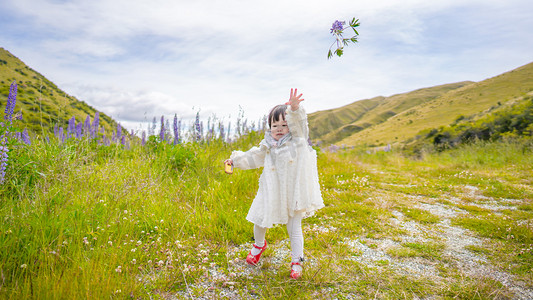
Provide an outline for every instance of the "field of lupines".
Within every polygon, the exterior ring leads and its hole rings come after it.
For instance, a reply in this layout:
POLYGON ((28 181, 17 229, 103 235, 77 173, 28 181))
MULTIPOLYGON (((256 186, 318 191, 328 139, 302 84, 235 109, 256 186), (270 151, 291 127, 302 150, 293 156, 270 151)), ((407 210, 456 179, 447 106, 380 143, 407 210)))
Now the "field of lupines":
POLYGON ((533 156, 531 139, 473 144, 440 153, 428 153, 415 160, 404 156, 398 150, 374 152, 364 149, 318 148, 320 181, 326 207, 304 222, 306 263, 303 277, 296 281, 289 278, 290 255, 288 237, 282 225, 267 232, 269 246, 259 266, 250 267, 243 261, 252 244, 252 225, 244 219, 256 191, 261 170, 224 173, 221 162, 235 149, 245 150, 261 141, 262 133, 239 125, 241 135, 229 142, 219 132, 208 138, 199 125, 182 132, 188 139, 168 139, 168 132, 156 134, 153 129, 144 139, 124 134, 120 128, 108 138, 98 128, 96 118, 81 125, 74 124, 63 133, 58 128, 54 137, 17 138, 16 121, 6 118, 2 128, 2 152, 5 156, 4 180, 0 188, 0 297, 11 299, 37 298, 42 299, 104 298, 165 299, 197 298, 266 299, 316 298, 321 299, 414 298, 437 299, 527 299, 533 297, 533 156))

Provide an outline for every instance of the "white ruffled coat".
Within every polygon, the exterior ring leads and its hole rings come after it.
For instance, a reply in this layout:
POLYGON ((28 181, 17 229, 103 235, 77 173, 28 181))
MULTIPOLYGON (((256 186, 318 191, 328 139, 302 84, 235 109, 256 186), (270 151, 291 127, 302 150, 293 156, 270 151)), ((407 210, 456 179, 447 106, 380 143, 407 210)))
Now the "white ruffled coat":
POLYGON ((278 146, 268 131, 258 147, 254 147, 245 152, 239 151, 233 151, 230 157, 233 161, 235 167, 245 170, 264 167, 263 171, 259 179, 259 186, 257 194, 245 219, 261 227, 271 228, 275 224, 286 224, 296 211, 303 211, 305 218, 324 206, 318 178, 316 151, 308 143, 308 131, 307 116, 302 106, 294 112, 289 107, 286 112, 286 120, 289 126, 290 136, 280 139, 278 146))

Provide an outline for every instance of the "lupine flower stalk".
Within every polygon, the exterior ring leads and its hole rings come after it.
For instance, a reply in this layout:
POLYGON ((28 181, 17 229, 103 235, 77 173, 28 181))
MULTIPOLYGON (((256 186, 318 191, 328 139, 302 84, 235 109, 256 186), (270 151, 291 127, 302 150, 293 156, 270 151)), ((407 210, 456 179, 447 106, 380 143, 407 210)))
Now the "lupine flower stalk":
POLYGON ((92 132, 91 136, 94 138, 96 138, 98 132, 99 124, 99 112, 96 112, 94 118, 92 125, 92 127, 91 132, 92 132))
POLYGON ((231 139, 231 121, 228 122, 227 137, 227 138, 228 143, 231 139))
POLYGON ((83 125, 81 122, 76 125, 76 130, 75 135, 76 133, 76 139, 81 139, 83 135, 83 125))
POLYGON ((67 139, 72 137, 75 133, 75 117, 72 117, 69 121, 69 123, 67 129, 67 139))
POLYGON ((27 129, 25 128, 21 135, 22 140, 25 144, 30 145, 31 145, 31 143, 27 129))
POLYGON ((209 129, 209 136, 210 138, 214 138, 215 132, 214 134, 215 130, 215 122, 213 121, 209 129))
POLYGON ((151 126, 148 127, 148 136, 152 136, 155 135, 155 131, 157 124, 156 117, 154 117, 152 122, 151 126))
POLYGON ((7 146, 7 136, 3 135, 1 136, 0 137, 0 184, 4 184, 3 183, 5 179, 6 172, 8 159, 8 154, 9 150, 7 146))
POLYGON ((200 140, 202 136, 201 130, 202 130, 200 122, 199 113, 200 112, 197 112, 196 117, 194 129, 195 129, 195 135, 196 141, 200 141, 200 140))
POLYGON ((117 127, 115 137, 117 142, 119 142, 122 136, 122 128, 119 122, 117 125, 117 127))
POLYGON ((87 115, 83 128, 83 135, 87 137, 90 137, 91 135, 91 124, 90 117, 91 116, 87 115))
POLYGON ((173 122, 174 138, 174 145, 175 145, 179 143, 179 132, 178 121, 177 114, 175 114, 173 122))
POLYGON ((242 133, 244 134, 248 132, 247 127, 247 119, 245 119, 242 125, 242 133))
POLYGON ((10 87, 10 91, 8 96, 7 103, 5 110, 5 114, 4 118, 10 125, 12 122, 13 114, 16 103, 17 94, 17 90, 18 86, 14 80, 10 87))
POLYGON ((170 145, 171 141, 170 137, 171 135, 171 130, 170 121, 171 120, 167 119, 165 121, 165 129, 164 131, 165 141, 167 141, 170 145))
POLYGON ((0 184, 2 184, 5 180, 7 165, 9 156, 8 155, 9 150, 8 147, 8 138, 12 123, 12 117, 14 110, 16 102, 17 92, 17 85, 15 81, 13 81, 10 87, 10 91, 8 97, 4 118, 7 122, 6 127, 2 135, 0 135, 0 184))
POLYGON ((65 141, 65 137, 63 127, 60 127, 58 131, 58 135, 57 136, 61 141, 63 144, 65 141))
POLYGON ((165 128, 164 117, 162 114, 161 118, 161 122, 160 135, 160 142, 163 142, 165 139, 165 128))
POLYGON ((223 122, 219 122, 219 136, 222 141, 224 141, 225 137, 224 126, 223 122))

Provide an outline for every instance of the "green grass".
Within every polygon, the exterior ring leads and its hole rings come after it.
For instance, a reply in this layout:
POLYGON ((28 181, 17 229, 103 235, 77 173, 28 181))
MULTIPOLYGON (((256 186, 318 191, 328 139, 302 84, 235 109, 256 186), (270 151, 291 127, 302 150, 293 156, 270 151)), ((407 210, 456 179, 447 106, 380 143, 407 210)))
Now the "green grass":
POLYGON ((431 260, 437 260, 441 258, 445 245, 441 242, 420 243, 418 242, 412 242, 408 243, 404 243, 397 247, 394 247, 387 250, 388 254, 394 257, 400 258, 409 257, 420 257, 425 258, 431 260))
POLYGON ((440 218, 424 210, 410 207, 405 207, 401 210, 405 216, 420 223, 438 223, 440 220, 440 218))
POLYGON ((532 163, 531 152, 522 152, 520 144, 505 143, 472 145, 414 160, 395 153, 368 154, 355 149, 331 153, 324 151, 319 152, 319 175, 326 207, 304 221, 306 261, 303 279, 295 282, 289 278, 289 246, 285 226, 277 226, 266 233, 269 245, 260 266, 255 268, 245 266, 244 259, 253 240, 253 226, 244 219, 256 191, 261 170, 235 171, 233 175, 223 173, 222 162, 233 150, 249 148, 261 139, 261 135, 253 133, 229 145, 216 140, 209 143, 192 143, 179 146, 155 145, 144 147, 134 143, 128 151, 117 145, 105 147, 85 142, 47 143, 39 140, 11 152, 7 180, 0 188, 0 272, 2 276, 0 297, 10 299, 41 298, 148 298, 223 297, 229 295, 270 299, 305 298, 381 298, 385 299, 434 297, 438 299, 512 297, 509 288, 490 278, 468 276, 455 266, 456 258, 445 255, 447 247, 440 224, 448 217, 452 226, 462 227, 485 242, 464 248, 472 253, 486 257, 494 268, 515 275, 518 281, 531 282, 533 266, 531 224, 533 213, 529 179, 532 163), (436 266, 437 279, 404 272, 396 267, 410 259, 436 266), (349 246, 349 241, 359 241, 374 251, 382 251, 384 241, 395 241, 398 246, 384 250, 391 260, 368 261, 361 250, 349 246), (420 208, 422 203, 442 205, 467 211, 452 217, 439 216, 420 208), (415 236, 397 223, 413 222, 425 233, 415 236), (482 207, 489 198, 509 208, 495 211, 482 207), (512 162, 499 159, 501 148, 516 158, 512 162), (476 196, 470 195, 466 185, 476 186, 476 196), (475 153, 483 153, 485 163, 480 165, 475 153), (454 176, 465 170, 470 174, 467 179, 454 176), (398 212, 403 215, 403 220, 395 219, 398 212))

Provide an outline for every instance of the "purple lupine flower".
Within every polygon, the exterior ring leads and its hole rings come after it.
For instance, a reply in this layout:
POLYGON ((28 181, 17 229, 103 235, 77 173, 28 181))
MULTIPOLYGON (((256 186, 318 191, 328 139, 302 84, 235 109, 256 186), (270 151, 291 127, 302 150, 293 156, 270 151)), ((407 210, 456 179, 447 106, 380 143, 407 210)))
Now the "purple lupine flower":
POLYGON ((67 129, 67 138, 71 138, 75 133, 76 126, 75 123, 75 117, 72 117, 69 121, 69 123, 67 129))
POLYGON ((177 129, 178 137, 178 143, 182 142, 181 141, 181 135, 182 121, 180 118, 178 121, 178 131, 177 129))
POLYGON ((142 131, 142 138, 141 142, 142 146, 145 146, 146 140, 146 132, 144 131, 142 131))
POLYGON ((179 134, 178 121, 177 114, 175 114, 173 122, 174 138, 174 145, 178 144, 179 142, 179 134))
POLYGON ((332 144, 329 146, 329 151, 333 153, 336 153, 338 151, 339 147, 339 146, 332 144))
POLYGON ((163 142, 165 139, 165 130, 164 117, 162 114, 161 118, 160 135, 160 142, 163 142))
POLYGON ((121 144, 125 146, 126 144, 126 137, 124 134, 121 138, 120 143, 121 141, 121 144))
POLYGON ((157 126, 157 121, 155 116, 152 121, 152 123, 153 124, 149 125, 148 130, 148 136, 152 136, 155 135, 155 130, 157 126))
POLYGON ((212 138, 214 137, 214 133, 215 127, 214 121, 211 125, 211 127, 209 129, 209 137, 212 138))
POLYGON ((122 129, 120 123, 118 123, 117 126, 116 130, 115 139, 118 141, 120 141, 122 134, 122 129))
POLYGON ((94 118, 92 125, 92 127, 91 132, 92 132, 91 136, 95 139, 98 132, 99 122, 99 112, 96 112, 94 118))
POLYGON ((230 141, 231 131, 231 121, 228 122, 227 136, 227 140, 230 141))
POLYGON ((207 123, 207 129, 206 138, 209 139, 209 131, 211 130, 209 130, 211 126, 211 117, 209 117, 207 123))
POLYGON ((341 33, 344 28, 342 27, 344 26, 346 22, 345 21, 341 21, 337 20, 332 24, 332 27, 330 33, 339 34, 341 33))
POLYGON ((171 131, 170 120, 166 119, 168 120, 165 120, 165 140, 169 142, 170 145, 171 141, 170 142, 171 131))
POLYGON ((76 139, 81 139, 83 135, 83 125, 81 122, 77 124, 76 129, 76 139))
POLYGON ((57 134, 58 139, 60 139, 63 144, 65 141, 65 137, 63 127, 60 127, 58 131, 58 136, 57 134))
POLYGON ((263 122, 262 129, 264 131, 267 129, 268 119, 269 118, 265 115, 263 118, 263 122))
POLYGON ((195 125, 194 127, 196 135, 195 133, 195 135, 196 141, 200 141, 201 137, 201 126, 199 117, 199 113, 198 111, 196 117, 195 121, 195 125))
POLYGON ((12 123, 12 117, 16 103, 17 93, 17 85, 16 81, 13 81, 10 87, 10 91, 8 96, 4 119, 10 123, 12 123))
POLYGON ((54 126, 54 136, 58 137, 58 129, 59 131, 58 126, 56 123, 54 126))
POLYGON ((1 136, 0 137, 0 183, 1 185, 4 181, 5 179, 6 169, 7 169, 8 155, 9 150, 7 146, 7 136, 3 135, 1 136))
POLYGON ((219 125, 219 138, 223 141, 224 141, 225 135, 224 129, 224 125, 223 122, 220 122, 219 125))
POLYGON ((25 144, 30 145, 31 145, 31 143, 27 129, 25 128, 21 135, 22 140, 25 144))
POLYGON ((83 126, 83 136, 89 137, 91 132, 91 122, 90 117, 88 114, 87 116, 83 126))

